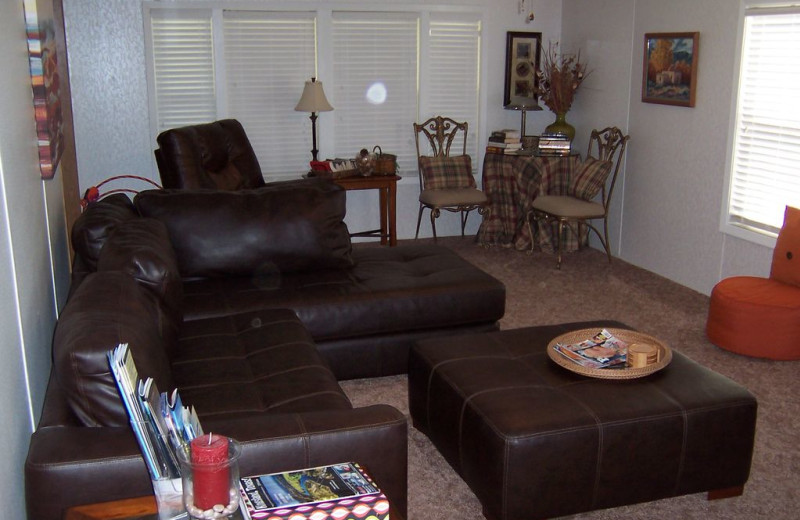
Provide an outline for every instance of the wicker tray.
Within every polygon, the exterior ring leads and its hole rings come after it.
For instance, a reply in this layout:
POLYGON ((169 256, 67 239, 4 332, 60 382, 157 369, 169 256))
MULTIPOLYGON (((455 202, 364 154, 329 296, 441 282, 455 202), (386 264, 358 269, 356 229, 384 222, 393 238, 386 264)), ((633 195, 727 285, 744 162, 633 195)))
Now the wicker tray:
POLYGON ((547 349, 548 356, 556 363, 568 370, 589 377, 605 379, 632 379, 647 376, 662 369, 669 364, 672 358, 672 350, 661 341, 649 335, 625 329, 607 328, 613 335, 629 344, 634 343, 646 343, 656 346, 659 350, 659 360, 652 364, 639 368, 603 368, 599 369, 584 367, 566 358, 553 348, 556 343, 573 344, 591 338, 599 332, 600 328, 582 329, 560 335, 549 342, 547 349))

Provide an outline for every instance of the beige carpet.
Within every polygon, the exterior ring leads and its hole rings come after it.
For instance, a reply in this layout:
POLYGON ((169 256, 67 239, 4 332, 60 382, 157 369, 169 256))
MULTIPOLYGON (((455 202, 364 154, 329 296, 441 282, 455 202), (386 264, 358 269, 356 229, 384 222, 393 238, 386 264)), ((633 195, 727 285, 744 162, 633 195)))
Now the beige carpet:
MULTIPOLYGON (((504 282, 507 288, 506 314, 500 324, 503 329, 544 324, 607 318, 619 320, 637 329, 667 340, 670 346, 706 366, 744 385, 758 398, 759 406, 755 452, 750 479, 741 497, 708 502, 704 493, 576 515, 572 518, 605 519, 800 519, 800 438, 800 363, 767 361, 739 356, 717 348, 708 342, 704 333, 708 297, 618 260, 609 265, 603 253, 590 249, 566 255, 561 270, 556 270, 554 257, 543 253, 528 254, 500 248, 483 249, 470 239, 446 238, 438 240, 504 282)), ((410 427, 409 432, 409 520, 478 520, 482 518, 481 507, 475 496, 443 459, 424 435, 410 427)), ((343 386, 356 406, 387 402, 408 414, 406 376, 395 377, 343 382, 343 386)))

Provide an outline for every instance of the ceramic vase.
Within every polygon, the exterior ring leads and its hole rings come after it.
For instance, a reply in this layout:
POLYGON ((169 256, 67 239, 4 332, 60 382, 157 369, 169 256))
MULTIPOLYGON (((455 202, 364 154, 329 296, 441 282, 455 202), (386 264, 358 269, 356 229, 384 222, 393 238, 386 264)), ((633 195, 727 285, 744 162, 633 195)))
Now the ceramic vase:
POLYGON ((545 131, 549 133, 561 133, 567 135, 570 141, 574 140, 575 134, 575 128, 566 121, 566 112, 558 112, 556 115, 556 120, 545 128, 545 131))

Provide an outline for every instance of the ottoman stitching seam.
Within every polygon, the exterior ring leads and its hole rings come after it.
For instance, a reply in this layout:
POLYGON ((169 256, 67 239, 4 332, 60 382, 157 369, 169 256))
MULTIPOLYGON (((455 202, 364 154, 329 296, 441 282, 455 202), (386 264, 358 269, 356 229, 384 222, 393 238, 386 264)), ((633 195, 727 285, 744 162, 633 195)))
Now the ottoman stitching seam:
MULTIPOLYGON (((683 429, 681 447, 681 451, 673 489, 673 495, 676 495, 678 490, 684 468, 686 451, 686 446, 688 439, 688 413, 685 407, 672 396, 661 388, 653 384, 654 389, 671 402, 678 406, 681 412, 681 416, 683 417, 683 429)), ((723 406, 710 406, 694 410, 693 412, 701 411, 704 409, 708 410, 726 408, 723 406)))

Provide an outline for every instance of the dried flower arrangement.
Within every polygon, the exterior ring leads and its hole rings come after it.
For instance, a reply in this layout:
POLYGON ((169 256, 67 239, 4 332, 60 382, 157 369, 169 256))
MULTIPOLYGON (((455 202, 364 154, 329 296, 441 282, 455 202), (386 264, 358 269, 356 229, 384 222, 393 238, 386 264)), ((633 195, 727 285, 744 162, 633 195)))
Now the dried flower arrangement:
POLYGON ((542 102, 552 111, 557 114, 567 112, 572 105, 576 91, 589 74, 586 63, 580 61, 580 54, 558 54, 558 42, 550 44, 547 53, 543 56, 541 69, 537 71, 538 80, 538 93, 542 102))

